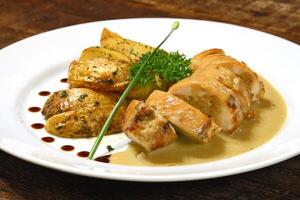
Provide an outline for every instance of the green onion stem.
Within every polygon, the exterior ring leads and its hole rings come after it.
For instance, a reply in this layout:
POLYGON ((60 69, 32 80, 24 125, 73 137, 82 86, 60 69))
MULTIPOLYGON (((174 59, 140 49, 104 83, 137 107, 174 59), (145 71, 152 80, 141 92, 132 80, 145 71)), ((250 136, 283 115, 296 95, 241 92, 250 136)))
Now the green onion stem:
POLYGON ((94 155, 96 152, 98 147, 104 136, 107 132, 109 128, 113 118, 117 112, 123 102, 129 93, 135 85, 138 79, 138 75, 139 76, 146 65, 153 56, 162 45, 170 36, 173 32, 174 30, 178 29, 179 25, 179 23, 180 22, 176 21, 172 24, 172 28, 171 30, 161 43, 159 44, 148 58, 140 68, 125 90, 122 94, 108 117, 99 133, 99 134, 89 154, 89 157, 88 157, 90 160, 93 159, 94 155))

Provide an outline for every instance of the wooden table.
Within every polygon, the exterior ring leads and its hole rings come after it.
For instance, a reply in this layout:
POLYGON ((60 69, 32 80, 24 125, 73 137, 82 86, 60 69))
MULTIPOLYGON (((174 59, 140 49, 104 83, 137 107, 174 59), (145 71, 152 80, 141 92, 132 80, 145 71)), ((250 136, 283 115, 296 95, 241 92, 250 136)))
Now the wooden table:
MULTIPOLYGON (((118 18, 143 17, 177 17, 201 19, 219 21, 241 25, 271 33, 300 44, 300 0, 213 0, 209 1, 185 0, 131 0, 127 1, 115 0, 104 1, 66 0, 41 1, 35 0, 0 0, 0 48, 19 40, 45 31, 78 23, 118 18)), ((37 166, 13 157, 0 151, 0 199, 74 199, 212 199, 300 199, 300 156, 288 160, 279 164, 256 171, 228 177, 209 180, 175 183, 135 183, 103 180, 72 175, 37 166)))

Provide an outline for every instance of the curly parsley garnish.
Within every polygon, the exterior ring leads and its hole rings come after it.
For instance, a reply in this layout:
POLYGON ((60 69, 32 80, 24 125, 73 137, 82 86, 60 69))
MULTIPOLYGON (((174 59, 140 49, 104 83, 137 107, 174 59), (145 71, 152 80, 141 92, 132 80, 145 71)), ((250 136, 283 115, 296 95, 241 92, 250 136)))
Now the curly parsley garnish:
MULTIPOLYGON (((168 53, 162 50, 158 50, 148 62, 142 71, 138 78, 137 84, 144 85, 150 84, 154 84, 160 88, 165 90, 171 85, 182 79, 183 79, 191 75, 191 70, 189 66, 190 64, 190 59, 187 59, 185 55, 178 52, 174 52, 168 53)), ((145 63, 150 56, 152 52, 148 52, 141 57, 140 61, 132 66, 130 72, 130 79, 132 80, 139 70, 145 63)))

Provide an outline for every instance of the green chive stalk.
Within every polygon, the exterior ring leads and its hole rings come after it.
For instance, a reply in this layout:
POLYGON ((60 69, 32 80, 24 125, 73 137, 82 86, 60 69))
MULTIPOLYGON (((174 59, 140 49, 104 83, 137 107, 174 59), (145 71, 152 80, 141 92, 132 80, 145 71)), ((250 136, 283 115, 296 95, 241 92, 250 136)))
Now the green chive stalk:
POLYGON ((152 53, 140 68, 127 87, 115 105, 113 109, 108 117, 99 133, 99 134, 89 154, 89 157, 88 157, 90 160, 93 159, 94 155, 104 136, 107 132, 112 122, 112 120, 115 115, 123 102, 129 93, 133 88, 137 82, 138 81, 138 77, 141 73, 145 67, 146 65, 153 56, 162 45, 171 35, 179 26, 179 22, 177 21, 176 21, 172 24, 172 28, 171 30, 168 34, 163 40, 155 49, 152 53))

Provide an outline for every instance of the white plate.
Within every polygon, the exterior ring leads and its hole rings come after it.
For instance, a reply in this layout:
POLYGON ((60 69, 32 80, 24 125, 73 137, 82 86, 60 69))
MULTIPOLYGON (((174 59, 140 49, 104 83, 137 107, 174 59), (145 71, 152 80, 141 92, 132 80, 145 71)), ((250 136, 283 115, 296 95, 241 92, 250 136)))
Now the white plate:
MULTIPOLYGON (((268 166, 295 156, 300 153, 300 88, 300 69, 299 65, 300 47, 296 44, 272 35, 242 27, 220 23, 204 21, 180 19, 181 26, 166 43, 163 48, 170 50, 179 50, 189 57, 203 50, 216 47, 225 49, 228 54, 246 61, 256 71, 268 80, 280 91, 288 106, 288 116, 287 121, 279 134, 266 144, 250 152, 227 159, 208 163, 186 166, 162 167, 136 167, 116 165, 96 162, 76 157, 76 152, 90 149, 94 139, 58 139, 54 144, 44 144, 39 138, 48 135, 44 130, 34 130, 29 126, 35 122, 43 122, 40 114, 27 112, 27 108, 31 106, 42 106, 47 97, 40 97, 36 94, 42 90, 54 91, 67 86, 58 80, 67 76, 67 68, 70 61, 79 57, 80 53, 84 48, 99 44, 100 36, 103 27, 107 27, 126 37, 155 46, 159 43, 168 31, 174 19, 125 19, 123 20, 111 20, 77 25, 51 31, 31 37, 6 47, 0 51, 1 74, 0 87, 1 95, 0 112, 0 145, 1 149, 15 156, 33 163, 71 173, 94 177, 110 179, 136 181, 179 181, 211 178, 240 173, 268 166), (59 150, 60 144, 71 144, 76 147, 76 151, 67 153, 59 150)), ((105 137, 104 145, 112 140, 123 143, 125 137, 121 135, 105 137)))

